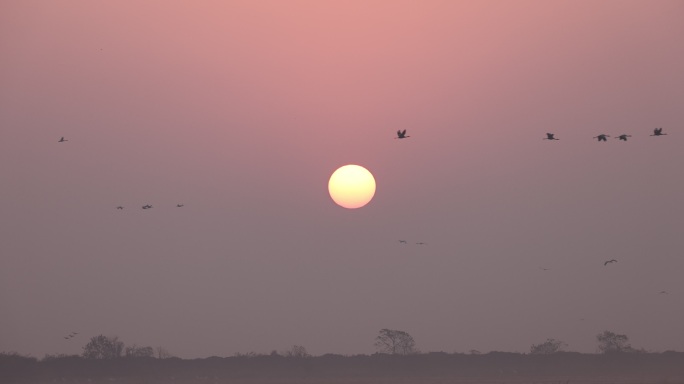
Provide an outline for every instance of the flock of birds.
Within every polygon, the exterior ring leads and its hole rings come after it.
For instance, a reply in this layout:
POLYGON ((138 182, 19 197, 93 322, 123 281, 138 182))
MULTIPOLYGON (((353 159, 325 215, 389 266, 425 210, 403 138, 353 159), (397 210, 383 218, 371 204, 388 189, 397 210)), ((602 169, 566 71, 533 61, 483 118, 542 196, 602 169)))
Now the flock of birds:
POLYGON ((78 334, 78 332, 71 332, 68 336, 64 336, 64 339, 68 340, 77 336, 78 334))
MULTIPOLYGON (((144 210, 153 208, 154 207, 150 204, 147 204, 140 207, 144 210)), ((126 207, 122 206, 117 206, 116 209, 118 210, 122 210, 126 207)), ((184 204, 176 204, 176 207, 179 208, 184 207, 184 204)))
MULTIPOLYGON (((406 129, 402 130, 398 130, 396 139, 404 139, 412 137, 405 134, 408 132, 406 129)), ((600 142, 607 142, 610 135, 604 134, 600 134, 593 137, 593 138, 600 142)), ((668 134, 663 133, 663 127, 655 128, 650 136, 663 136, 668 134)), ((559 140, 554 133, 546 133, 546 137, 542 140, 559 140)), ((621 141, 627 141, 628 138, 633 136, 626 134, 620 134, 620 135, 614 137, 621 141)), ((604 266, 617 262, 616 258, 604 262, 604 266)), ((145 210, 153 208, 151 204, 142 205, 142 209, 145 210)), ((399 244, 408 244, 407 240, 399 240, 399 244)), ((57 142, 67 142, 68 140, 62 137, 57 142)), ((123 210, 125 206, 117 206, 116 210, 123 210)), ((175 206, 179 209, 185 205, 180 203, 175 206)), ((428 243, 422 242, 416 242, 417 245, 425 245, 428 243)), ((74 337, 78 333, 74 333, 64 339, 74 337)), ((550 269, 539 267, 544 271, 548 271, 550 269)), ((665 291, 661 291, 660 294, 669 294, 665 291)))
MULTIPOLYGON (((605 134, 600 134, 592 138, 600 142, 608 142, 607 138, 612 136, 605 134)), ((663 133, 663 127, 653 129, 653 133, 649 136, 659 136, 668 135, 665 133, 663 133)), ((621 141, 627 141, 628 138, 633 136, 626 134, 622 134, 615 137, 621 141)), ((554 133, 546 133, 547 137, 542 140, 560 140, 556 138, 554 133)), ((604 266, 607 266, 609 264, 615 263, 618 261, 616 259, 612 259, 604 262, 604 266)), ((668 293, 663 291, 659 293, 668 293)))
MULTIPOLYGON (((407 130, 406 129, 402 130, 398 130, 396 139, 404 139, 412 137, 407 135, 406 136, 407 130)), ((662 132, 662 128, 655 128, 651 136, 662 136, 667 134, 662 132)), ((593 137, 599 141, 607 141, 607 138, 611 135, 601 134, 600 135, 593 137)), ((554 133, 546 133, 547 137, 543 140, 560 140, 556 138, 554 133)), ((626 134, 621 134, 615 138, 617 138, 622 141, 627 141, 627 137, 628 138, 633 136, 626 134)), ((146 210, 154 207, 150 204, 142 205, 142 209, 146 210)), ((57 142, 65 142, 69 141, 62 136, 57 142)), ((122 210, 125 208, 122 206, 117 206, 116 209, 122 210)), ((179 208, 184 206, 184 204, 178 204, 175 206, 179 208)), ((426 244, 421 242, 415 244, 422 245, 426 244)), ((401 243, 406 244, 406 241, 400 240, 401 243)))
MULTIPOLYGON (((405 240, 399 240, 399 243, 402 244, 407 244, 409 243, 405 240)), ((419 245, 427 245, 427 243, 423 242, 417 242, 414 244, 419 245)))
MULTIPOLYGON (((147 204, 142 206, 142 209, 145 210, 153 208, 154 207, 150 204, 147 204)), ((62 136, 58 141, 59 142, 67 142, 70 140, 64 139, 66 138, 62 136)), ((122 210, 126 207, 120 205, 115 207, 118 210, 122 210)), ((184 204, 178 203, 180 204, 176 204, 176 207, 179 208, 184 207, 184 204)))
MULTIPOLYGON (((663 127, 654 128, 653 132, 650 136, 663 136, 668 134, 663 133, 663 127)), ((604 134, 600 134, 592 138, 596 139, 600 142, 607 142, 610 135, 604 134)), ((406 135, 407 131, 406 129, 402 130, 398 130, 396 139, 404 139, 411 137, 406 135)), ((628 134, 622 134, 614 137, 618 139, 618 140, 623 141, 627 141, 628 138, 632 136, 628 134)), ((543 140, 560 140, 555 137, 555 133, 546 133, 546 138, 543 138, 543 140)), ((604 266, 618 262, 615 258, 604 262, 604 266)), ((402 244, 407 244, 407 240, 398 240, 402 244)), ((420 245, 424 245, 427 243, 420 242, 415 243, 420 245)), ((544 271, 548 271, 550 269, 539 267, 544 271)), ((660 294, 669 294, 665 291, 661 291, 660 294)))
MULTIPOLYGON (((145 204, 147 205, 143 205, 142 208, 144 210, 153 208, 154 207, 150 204, 145 204)), ((118 210, 122 210, 126 207, 122 206, 117 206, 116 209, 118 210)), ((184 204, 176 204, 176 207, 179 208, 184 207, 184 204)))
MULTIPOLYGON (((600 142, 607 142, 610 135, 604 134, 600 134, 592 138, 596 139, 600 142)), ((648 136, 663 136, 668 134, 663 133, 663 127, 653 129, 653 134, 648 136)), ((396 139, 401 139, 410 138, 406 134, 407 130, 405 129, 403 130, 398 130, 396 139)), ((632 137, 632 135, 626 134, 621 134, 614 137, 621 141, 627 141, 629 137, 632 137)), ((560 140, 556 138, 554 133, 546 133, 546 137, 542 140, 560 140)))
MULTIPOLYGON (((596 139, 600 142, 607 142, 610 135, 604 134, 600 134, 592 138, 596 139)), ((662 127, 658 128, 655 128, 653 132, 650 136, 662 136, 667 134, 662 132, 663 128, 662 127)), ((623 141, 627 141, 629 137, 633 136, 626 134, 622 134, 614 137, 618 139, 618 140, 623 141)), ((554 133, 546 133, 547 138, 543 138, 543 140, 560 140, 556 138, 554 133)), ((409 136, 405 136, 406 130, 402 132, 398 131, 399 139, 404 138, 409 136)))

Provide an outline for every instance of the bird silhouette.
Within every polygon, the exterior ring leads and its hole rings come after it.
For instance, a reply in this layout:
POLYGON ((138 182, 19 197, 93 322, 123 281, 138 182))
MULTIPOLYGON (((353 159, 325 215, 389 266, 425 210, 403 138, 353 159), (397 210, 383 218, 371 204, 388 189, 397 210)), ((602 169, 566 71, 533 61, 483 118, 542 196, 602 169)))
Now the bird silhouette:
POLYGON ((604 262, 604 266, 605 266, 610 263, 614 263, 618 261, 614 259, 612 259, 604 262))
POLYGON ((400 240, 398 241, 402 244, 407 244, 407 241, 405 240, 400 240))
POLYGON ((649 136, 659 136, 666 135, 668 134, 662 133, 663 128, 661 127, 659 128, 655 128, 652 135, 649 136))
POLYGON ((397 133, 397 137, 394 139, 401 139, 408 138, 411 136, 406 136, 406 129, 402 130, 404 131, 398 130, 397 133))
POLYGON ((153 208, 153 206, 148 204, 149 205, 145 205, 141 208, 144 209, 148 209, 153 208))
POLYGON ((426 243, 424 242, 416 242, 417 245, 426 245, 426 243))
POLYGON ((607 137, 611 137, 610 136, 605 134, 601 134, 592 138, 596 138, 599 142, 602 141, 607 141, 607 137))
POLYGON ((627 141, 627 138, 630 137, 631 137, 631 135, 623 134, 621 136, 620 134, 617 138, 622 141, 627 141))
POLYGON ((183 204, 177 204, 176 208, 177 207, 182 207, 185 205, 183 204))
POLYGON ((117 206, 116 209, 121 210, 125 208, 122 206, 117 206))
POLYGON ((560 140, 556 138, 553 136, 556 134, 550 133, 546 133, 547 137, 542 140, 560 140))
POLYGON ((550 269, 546 268, 540 267, 539 268, 544 271, 548 271, 550 269))
POLYGON ((658 293, 663 294, 670 294, 666 291, 661 291, 658 293))
POLYGON ((67 140, 63 137, 62 136, 58 142, 64 142, 69 141, 67 140))

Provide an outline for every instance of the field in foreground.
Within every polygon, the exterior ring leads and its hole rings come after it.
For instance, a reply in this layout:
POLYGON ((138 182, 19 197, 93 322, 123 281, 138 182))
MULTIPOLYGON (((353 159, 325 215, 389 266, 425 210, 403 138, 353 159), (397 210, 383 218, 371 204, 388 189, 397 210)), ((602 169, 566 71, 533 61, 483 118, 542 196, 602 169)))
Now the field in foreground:
POLYGON ((408 356, 386 355, 382 354, 349 356, 331 355, 301 358, 277 356, 245 356, 221 358, 191 359, 120 358, 109 360, 89 360, 74 356, 41 360, 4 354, 0 359, 0 383, 34 384, 51 383, 86 383, 93 384, 108 383, 137 384, 147 383, 210 384, 228 383, 235 384, 386 384, 499 384, 510 383, 561 384, 660 383, 665 384, 684 383, 684 353, 677 352, 655 353, 622 353, 602 355, 565 352, 548 355, 534 355, 495 352, 481 355, 434 353, 408 356))

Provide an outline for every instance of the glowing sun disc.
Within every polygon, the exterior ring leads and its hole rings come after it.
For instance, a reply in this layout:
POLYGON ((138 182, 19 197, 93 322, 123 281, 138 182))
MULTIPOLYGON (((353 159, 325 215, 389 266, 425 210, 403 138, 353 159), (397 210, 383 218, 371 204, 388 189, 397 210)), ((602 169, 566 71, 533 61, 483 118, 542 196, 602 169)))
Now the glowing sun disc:
POLYGON ((366 168, 356 165, 346 165, 337 169, 331 176, 329 180, 328 187, 329 193, 334 202, 345 208, 352 209, 359 208, 364 206, 371 201, 375 193, 376 185, 374 177, 366 168))

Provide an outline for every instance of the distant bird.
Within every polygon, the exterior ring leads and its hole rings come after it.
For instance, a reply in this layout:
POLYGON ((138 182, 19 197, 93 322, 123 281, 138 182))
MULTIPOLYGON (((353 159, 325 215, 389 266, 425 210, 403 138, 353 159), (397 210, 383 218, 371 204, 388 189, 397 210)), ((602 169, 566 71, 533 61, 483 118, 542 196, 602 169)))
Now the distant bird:
POLYGON ((666 135, 668 134, 662 133, 663 128, 661 127, 659 128, 655 128, 652 135, 649 136, 659 136, 666 135))
POLYGON ((660 291, 659 294, 670 294, 666 291, 660 291))
POLYGON ((547 137, 542 140, 560 140, 556 138, 553 136, 556 134, 550 133, 546 133, 547 137))
POLYGON ((67 140, 63 137, 62 136, 58 142, 64 142, 69 141, 67 140))
POLYGON ((400 240, 398 241, 402 244, 407 244, 407 241, 405 240, 400 240))
POLYGON ((69 339, 70 337, 69 336, 65 336, 64 339, 69 339))
POLYGON ((610 136, 605 134, 601 134, 592 138, 596 138, 599 142, 602 141, 607 141, 607 137, 611 137, 610 136))
POLYGON ((182 207, 185 205, 183 204, 177 204, 176 208, 177 207, 182 207))
POLYGON ((630 137, 631 137, 631 135, 623 134, 621 136, 620 134, 617 138, 622 141, 627 141, 627 138, 630 137))
POLYGON ((153 208, 153 206, 148 204, 149 205, 145 205, 141 208, 144 209, 148 209, 153 208))
POLYGON ((117 206, 116 209, 121 210, 125 208, 122 206, 117 206))
POLYGON ((539 268, 544 271, 548 271, 550 269, 546 268, 540 267, 539 268))
POLYGON ((614 263, 618 261, 614 259, 612 259, 604 262, 604 266, 605 266, 610 263, 614 263))
POLYGON ((420 245, 426 245, 426 243, 422 242, 418 242, 415 244, 420 245))
POLYGON ((408 138, 411 136, 406 136, 406 129, 402 130, 404 131, 399 130, 397 131, 397 135, 396 139, 401 139, 408 138))

